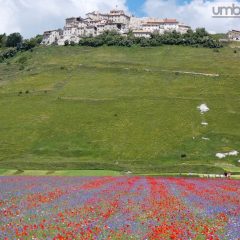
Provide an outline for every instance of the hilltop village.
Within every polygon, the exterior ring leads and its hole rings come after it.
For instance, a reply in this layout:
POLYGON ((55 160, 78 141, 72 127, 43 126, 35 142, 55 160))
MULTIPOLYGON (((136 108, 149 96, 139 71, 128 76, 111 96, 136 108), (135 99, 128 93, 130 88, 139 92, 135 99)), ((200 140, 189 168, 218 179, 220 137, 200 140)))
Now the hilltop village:
POLYGON ((138 18, 127 14, 122 10, 112 10, 108 13, 104 14, 96 11, 89 13, 87 13, 85 18, 79 17, 75 17, 67 18, 63 29, 53 30, 44 32, 42 44, 46 45, 50 45, 54 44, 59 45, 64 45, 66 41, 71 42, 78 43, 81 38, 86 37, 94 37, 99 35, 106 31, 115 31, 122 35, 127 35, 131 30, 135 37, 141 37, 150 38, 151 34, 154 33, 164 34, 166 32, 171 32, 175 31, 183 34, 187 32, 191 27, 179 22, 175 19, 167 19, 150 18, 146 17, 142 18, 138 18))

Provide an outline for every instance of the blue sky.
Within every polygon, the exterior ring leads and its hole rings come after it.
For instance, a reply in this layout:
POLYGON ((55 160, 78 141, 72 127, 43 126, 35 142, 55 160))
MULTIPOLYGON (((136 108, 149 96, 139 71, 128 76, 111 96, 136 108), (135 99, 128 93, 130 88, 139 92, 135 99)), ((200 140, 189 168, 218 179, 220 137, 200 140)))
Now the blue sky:
MULTIPOLYGON (((127 0, 127 4, 128 8, 131 12, 132 13, 137 16, 143 16, 145 15, 144 10, 144 3, 147 1, 143 0, 127 0)), ((180 6, 181 5, 183 5, 187 3, 191 2, 191 0, 176 0, 176 4, 180 6)))
POLYGON ((240 5, 240 0, 4 0, 0 0, 0 33, 20 32, 23 36, 28 38, 45 31, 59 28, 63 28, 65 18, 76 16, 84 16, 87 12, 94 11, 108 12, 109 10, 115 8, 117 4, 119 9, 123 9, 135 15, 140 17, 144 16, 160 18, 176 18, 178 21, 189 25, 194 29, 198 27, 204 27, 210 32, 226 32, 231 29, 236 29, 240 30, 240 18, 232 19, 216 19, 212 18, 212 7, 216 5, 219 1, 223 1, 229 3, 234 3, 240 5))
POLYGON ((145 0, 127 0, 127 5, 129 9, 131 12, 132 13, 135 15, 139 16, 143 16, 144 14, 143 10, 143 6, 145 2, 145 0))

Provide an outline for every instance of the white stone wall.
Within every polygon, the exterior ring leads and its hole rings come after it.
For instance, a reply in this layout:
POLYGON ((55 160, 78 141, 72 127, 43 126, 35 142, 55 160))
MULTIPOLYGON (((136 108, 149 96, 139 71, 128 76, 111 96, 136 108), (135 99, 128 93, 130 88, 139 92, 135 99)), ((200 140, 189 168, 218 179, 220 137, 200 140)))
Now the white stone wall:
POLYGON ((116 23, 122 23, 128 25, 129 25, 130 21, 130 20, 127 16, 123 15, 110 15, 108 19, 108 20, 113 22, 116 23))
POLYGON ((73 43, 78 44, 80 39, 80 37, 76 36, 63 36, 65 37, 61 37, 58 41, 58 45, 63 46, 65 45, 65 41, 68 41, 70 45, 71 42, 75 42, 73 43))
POLYGON ((115 24, 108 24, 104 26, 104 31, 118 31, 117 25, 115 24))
POLYGON ((140 37, 149 38, 151 37, 151 32, 137 31, 133 31, 133 33, 135 37, 139 37, 140 39, 140 37))
POLYGON ((155 25, 157 24, 152 25, 148 24, 149 25, 143 25, 142 29, 145 31, 153 32, 157 31, 158 33, 160 30, 160 25, 155 25))
POLYGON ((91 19, 96 21, 100 20, 100 18, 99 13, 95 12, 97 13, 89 13, 88 12, 87 17, 91 18, 91 19))
POLYGON ((178 24, 176 23, 164 23, 163 26, 164 31, 169 32, 176 30, 177 32, 178 28, 178 24))
POLYGON ((79 22, 78 24, 78 28, 83 28, 87 27, 87 23, 85 22, 79 22))
POLYGON ((129 24, 129 28, 132 29, 142 29, 142 26, 147 23, 149 18, 141 18, 131 17, 129 24))
POLYGON ((91 36, 95 37, 97 34, 97 33, 94 28, 94 27, 90 28, 86 28, 85 31, 85 35, 84 36, 90 37, 91 36))
POLYGON ((181 33, 182 34, 188 33, 186 32, 191 29, 190 27, 186 26, 179 25, 177 31, 181 33))
POLYGON ((228 36, 229 40, 238 41, 240 41, 240 30, 239 32, 235 31, 230 31, 228 34, 228 36))
POLYGON ((65 28, 63 32, 63 36, 67 37, 65 36, 71 36, 76 34, 76 28, 71 28, 67 27, 69 28, 65 28))
POLYGON ((57 43, 60 38, 60 34, 59 31, 55 30, 51 31, 47 36, 44 36, 43 43, 45 45, 52 45, 53 43, 57 43))

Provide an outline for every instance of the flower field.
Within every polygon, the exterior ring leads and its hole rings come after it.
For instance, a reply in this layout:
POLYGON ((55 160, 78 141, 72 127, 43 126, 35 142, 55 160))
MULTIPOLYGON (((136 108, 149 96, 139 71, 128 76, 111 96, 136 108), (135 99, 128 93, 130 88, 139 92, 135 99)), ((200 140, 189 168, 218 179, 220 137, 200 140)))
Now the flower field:
POLYGON ((0 239, 88 239, 117 239, 193 239, 240 239, 240 181, 220 179, 204 179, 140 177, 11 177, 0 177, 0 239))

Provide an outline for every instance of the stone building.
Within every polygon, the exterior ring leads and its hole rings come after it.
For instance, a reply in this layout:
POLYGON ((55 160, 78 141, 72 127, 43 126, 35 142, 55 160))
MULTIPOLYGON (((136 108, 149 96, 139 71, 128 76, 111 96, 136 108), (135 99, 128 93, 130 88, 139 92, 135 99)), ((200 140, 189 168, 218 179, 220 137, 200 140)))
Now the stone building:
POLYGON ((94 37, 99 35, 106 31, 115 31, 120 34, 125 35, 131 30, 136 37, 144 37, 148 38, 152 35, 150 34, 155 32, 161 34, 165 32, 178 31, 176 32, 185 33, 188 29, 192 29, 188 26, 180 23, 175 19, 167 19, 146 18, 138 18, 131 16, 127 15, 123 10, 112 10, 106 14, 94 11, 94 12, 87 13, 85 18, 79 17, 75 17, 67 18, 63 30, 59 29, 59 30, 48 31, 44 32, 42 44, 47 45, 56 44, 60 45, 64 45, 66 41, 71 42, 78 43, 81 38, 93 36, 94 37))
POLYGON ((45 31, 43 35, 43 37, 42 44, 47 45, 58 44, 58 40, 60 39, 63 34, 63 30, 59 29, 57 30, 45 31))
POLYGON ((240 31, 236 30, 232 30, 228 32, 228 39, 234 41, 240 41, 240 31))

